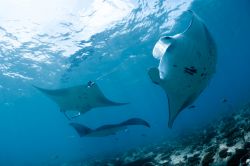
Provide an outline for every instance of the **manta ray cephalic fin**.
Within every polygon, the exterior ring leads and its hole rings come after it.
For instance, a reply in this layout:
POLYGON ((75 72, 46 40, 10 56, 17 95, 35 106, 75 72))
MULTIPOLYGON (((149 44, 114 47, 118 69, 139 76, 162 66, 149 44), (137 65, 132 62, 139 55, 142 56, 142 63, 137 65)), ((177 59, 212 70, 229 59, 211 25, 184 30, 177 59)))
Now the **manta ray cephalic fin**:
POLYGON ((153 57, 160 60, 164 55, 166 51, 171 44, 172 44, 173 38, 170 36, 164 36, 160 38, 155 45, 153 49, 152 56, 153 54, 153 57))
POLYGON ((159 73, 159 72, 158 68, 154 67, 152 69, 151 67, 148 71, 148 76, 149 74, 151 81, 152 79, 152 82, 156 84, 160 84, 161 80, 159 73))

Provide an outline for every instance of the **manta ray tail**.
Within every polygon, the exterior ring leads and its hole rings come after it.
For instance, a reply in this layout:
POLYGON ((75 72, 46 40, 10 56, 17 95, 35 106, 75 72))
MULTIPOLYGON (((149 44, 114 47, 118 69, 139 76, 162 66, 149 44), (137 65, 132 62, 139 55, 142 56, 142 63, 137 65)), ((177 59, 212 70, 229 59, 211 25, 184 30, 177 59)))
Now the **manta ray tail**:
POLYGON ((133 118, 129 119, 121 123, 122 126, 135 125, 142 125, 147 127, 150 128, 150 124, 146 121, 142 119, 138 118, 133 118))
POLYGON ((76 131, 79 135, 81 137, 82 137, 92 132, 92 129, 89 128, 83 125, 76 123, 71 123, 68 125, 71 125, 76 131))

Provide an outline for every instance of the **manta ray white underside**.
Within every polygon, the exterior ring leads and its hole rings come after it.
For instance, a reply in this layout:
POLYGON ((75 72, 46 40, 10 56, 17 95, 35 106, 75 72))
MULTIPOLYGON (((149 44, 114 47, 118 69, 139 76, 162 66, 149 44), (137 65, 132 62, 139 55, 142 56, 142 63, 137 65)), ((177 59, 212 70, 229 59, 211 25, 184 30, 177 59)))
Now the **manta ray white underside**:
POLYGON ((168 126, 172 127, 173 123, 177 116, 183 109, 192 104, 208 84, 208 83, 212 76, 215 72, 217 55, 216 50, 216 46, 211 36, 206 27, 200 18, 194 13, 191 10, 192 17, 189 25, 187 29, 183 32, 179 34, 172 36, 165 36, 161 37, 155 45, 153 51, 153 55, 155 58, 160 60, 159 66, 156 68, 151 68, 148 73, 152 81, 156 84, 163 88, 166 93, 168 98, 169 110, 169 119, 168 126))

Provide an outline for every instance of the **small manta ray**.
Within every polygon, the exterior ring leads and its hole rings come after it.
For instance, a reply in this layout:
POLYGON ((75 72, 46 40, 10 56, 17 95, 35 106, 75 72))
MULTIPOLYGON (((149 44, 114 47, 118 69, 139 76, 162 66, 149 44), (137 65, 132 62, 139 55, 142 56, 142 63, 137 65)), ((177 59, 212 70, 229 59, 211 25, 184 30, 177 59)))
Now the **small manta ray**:
POLYGON ((99 107, 116 106, 124 105, 129 103, 120 103, 112 101, 105 97, 104 95, 97 84, 91 81, 89 81, 86 85, 82 85, 70 87, 68 88, 51 90, 33 86, 39 90, 51 99, 60 107, 60 111, 63 112, 68 119, 75 117, 80 116, 81 113, 85 113, 93 108, 99 107), (73 117, 69 117, 66 115, 66 111, 78 111, 79 113, 73 117))
POLYGON ((149 69, 148 73, 153 83, 158 85, 163 88, 168 97, 169 113, 169 119, 168 126, 171 128, 175 119, 180 112, 187 107, 191 105, 206 87, 213 74, 215 73, 217 56, 215 43, 203 22, 201 20, 196 14, 191 11, 189 11, 192 15, 192 17, 189 25, 185 31, 179 34, 172 36, 165 36, 161 37, 155 45, 153 51, 153 57, 160 60, 158 68, 153 68, 149 69))
POLYGON ((112 124, 104 125, 95 129, 91 129, 81 124, 77 123, 70 123, 70 124, 76 131, 79 135, 81 137, 102 137, 111 135, 115 135, 117 132, 126 130, 126 127, 130 125, 141 125, 150 128, 150 127, 149 123, 142 119, 138 118, 132 118, 118 124, 112 124))

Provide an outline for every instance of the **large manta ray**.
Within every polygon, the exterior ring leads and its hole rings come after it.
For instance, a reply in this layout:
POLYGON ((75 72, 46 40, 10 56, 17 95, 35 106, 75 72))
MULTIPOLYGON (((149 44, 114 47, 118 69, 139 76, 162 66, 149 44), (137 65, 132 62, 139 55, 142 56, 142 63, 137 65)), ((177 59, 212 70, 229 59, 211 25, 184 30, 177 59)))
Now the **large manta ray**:
POLYGON ((112 124, 104 125, 95 129, 91 129, 85 126, 78 123, 70 123, 70 124, 76 131, 79 135, 81 137, 102 137, 111 135, 115 135, 116 133, 125 129, 126 129, 127 126, 132 125, 140 125, 148 127, 150 127, 149 123, 142 119, 138 118, 132 118, 118 124, 112 124))
POLYGON ((154 47, 153 52, 153 57, 160 60, 158 68, 151 68, 148 73, 153 83, 157 84, 164 89, 165 93, 167 94, 169 107, 169 120, 168 125, 171 129, 173 123, 177 116, 183 109, 192 104, 205 88, 212 76, 215 72, 217 55, 216 51, 216 47, 214 42, 211 36, 206 27, 199 17, 191 11, 192 17, 190 24, 187 29, 183 32, 179 34, 172 36, 165 36, 161 37, 154 47))
POLYGON ((45 89, 33 86, 39 90, 51 99, 60 107, 60 111, 64 113, 65 114, 67 118, 70 118, 66 115, 65 111, 77 111, 80 113, 77 116, 90 110, 93 108, 99 107, 116 106, 124 105, 129 103, 120 103, 112 101, 105 97, 104 95, 97 84, 91 81, 89 81, 86 85, 82 85, 70 87, 69 88, 59 89, 53 90, 45 89))

